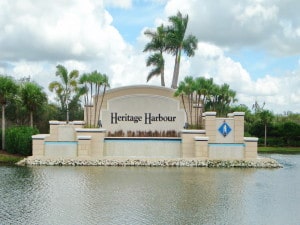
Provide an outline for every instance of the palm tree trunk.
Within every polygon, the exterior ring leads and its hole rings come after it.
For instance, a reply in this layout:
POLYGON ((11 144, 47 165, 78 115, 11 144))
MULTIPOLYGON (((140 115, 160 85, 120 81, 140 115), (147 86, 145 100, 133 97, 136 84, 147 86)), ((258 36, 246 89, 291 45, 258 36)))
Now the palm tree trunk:
MULTIPOLYGON (((189 123, 189 120, 187 110, 184 99, 184 95, 182 94, 181 94, 182 101, 184 108, 185 113, 186 115, 187 123, 189 123)), ((186 129, 187 129, 187 128, 186 127, 186 129)))
POLYGON ((5 148, 5 104, 2 104, 2 150, 6 149, 5 148))
POLYGON ((161 86, 165 87, 163 86, 165 86, 164 75, 164 65, 161 70, 161 86))
POLYGON ((98 105, 100 90, 100 86, 99 84, 95 84, 95 89, 94 104, 94 120, 93 127, 96 127, 97 125, 97 117, 98 105))
POLYGON ((267 134, 267 124, 265 124, 265 131, 264 144, 265 148, 266 147, 267 143, 266 144, 267 134))
POLYGON ((34 112, 30 111, 30 125, 33 129, 33 113, 34 112))
POLYGON ((175 56, 175 62, 173 76, 171 88, 176 89, 177 87, 179 72, 180 56, 181 49, 178 49, 175 56))
POLYGON ((100 120, 100 116, 101 110, 103 103, 104 98, 106 91, 106 87, 108 86, 104 85, 104 89, 102 95, 100 106, 99 108, 98 121, 100 120))

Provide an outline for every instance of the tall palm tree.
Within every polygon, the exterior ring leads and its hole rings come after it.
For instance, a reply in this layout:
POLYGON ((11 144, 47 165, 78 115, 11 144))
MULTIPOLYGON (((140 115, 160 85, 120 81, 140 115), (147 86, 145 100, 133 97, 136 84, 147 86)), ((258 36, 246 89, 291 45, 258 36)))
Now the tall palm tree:
POLYGON ((271 123, 274 118, 274 116, 272 112, 268 110, 260 110, 262 111, 258 112, 260 119, 264 126, 264 144, 265 148, 267 144, 266 142, 267 138, 267 126, 271 123))
POLYGON ((188 35, 186 38, 185 35, 186 31, 189 17, 187 15, 183 17, 181 13, 182 12, 178 12, 176 16, 173 16, 169 17, 169 21, 172 24, 168 27, 166 39, 166 50, 174 55, 175 55, 175 62, 173 76, 172 83, 171 87, 175 89, 177 86, 178 81, 180 64, 182 50, 189 57, 194 56, 197 45, 198 40, 197 39, 194 35, 188 35))
POLYGON ((4 151, 5 147, 5 107, 9 100, 15 96, 18 90, 18 87, 12 77, 4 76, 0 75, 0 102, 2 110, 2 148, 4 151))
POLYGON ((87 125, 91 127, 95 127, 100 118, 100 113, 96 113, 101 111, 102 106, 104 97, 106 90, 109 85, 108 78, 106 74, 101 74, 101 73, 97 71, 93 71, 93 72, 87 74, 83 74, 80 78, 80 79, 79 83, 83 85, 82 87, 84 90, 84 98, 85 104, 87 109, 90 109, 89 112, 87 110, 86 115, 87 125), (89 115, 91 111, 91 107, 89 107, 93 105, 94 109, 94 120, 92 124, 92 119, 89 115), (98 108, 98 104, 99 102, 101 96, 101 100, 98 108))
POLYGON ((77 89, 77 79, 79 75, 79 74, 78 70, 72 70, 69 74, 68 71, 65 67, 61 65, 57 65, 56 68, 57 68, 56 75, 57 76, 61 78, 61 83, 57 81, 54 81, 49 84, 49 89, 52 93, 54 91, 56 94, 59 102, 60 102, 62 110, 65 111, 66 109, 66 118, 67 124, 69 121, 69 102, 71 101, 71 97, 73 97, 73 94, 76 93, 77 89))
POLYGON ((151 42, 147 43, 143 51, 145 52, 149 51, 152 52, 156 52, 152 55, 151 55, 147 58, 146 65, 149 66, 154 66, 154 70, 153 68, 148 75, 147 80, 147 82, 152 78, 155 76, 160 76, 161 78, 161 86, 165 86, 164 73, 164 68, 165 62, 163 57, 163 53, 165 50, 165 44, 166 30, 163 25, 160 26, 156 28, 158 29, 154 32, 150 30, 147 30, 143 33, 150 38, 151 38, 151 42))
POLYGON ((47 97, 45 92, 43 92, 42 88, 38 85, 34 83, 30 82, 26 82, 21 88, 21 93, 20 91, 22 102, 26 109, 29 111, 30 115, 30 126, 33 127, 33 113, 45 103, 47 102, 47 97))
POLYGON ((186 115, 187 119, 188 125, 194 125, 193 122, 193 116, 192 116, 194 100, 195 83, 192 76, 188 76, 186 77, 185 77, 183 81, 181 81, 175 93, 174 94, 177 98, 177 96, 181 96, 182 101, 186 115), (186 102, 187 100, 187 104, 186 102))

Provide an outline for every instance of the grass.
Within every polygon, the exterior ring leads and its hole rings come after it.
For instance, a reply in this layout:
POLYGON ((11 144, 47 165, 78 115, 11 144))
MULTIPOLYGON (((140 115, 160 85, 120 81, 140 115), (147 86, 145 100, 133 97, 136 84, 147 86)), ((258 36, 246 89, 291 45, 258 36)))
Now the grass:
POLYGON ((0 164, 14 164, 19 161, 23 159, 24 158, 23 156, 10 154, 4 151, 0 151, 0 164))
POLYGON ((269 153, 286 154, 300 154, 300 147, 258 147, 258 153, 269 153))

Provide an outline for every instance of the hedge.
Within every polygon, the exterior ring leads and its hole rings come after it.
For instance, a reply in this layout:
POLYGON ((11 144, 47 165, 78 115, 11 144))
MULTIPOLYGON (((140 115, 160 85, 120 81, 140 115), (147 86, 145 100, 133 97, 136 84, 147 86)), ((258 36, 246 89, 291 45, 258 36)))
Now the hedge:
POLYGON ((7 129, 6 132, 5 143, 6 151, 13 154, 19 154, 27 156, 32 154, 32 135, 38 134, 39 133, 38 129, 25 126, 20 126, 18 127, 12 127, 7 129))

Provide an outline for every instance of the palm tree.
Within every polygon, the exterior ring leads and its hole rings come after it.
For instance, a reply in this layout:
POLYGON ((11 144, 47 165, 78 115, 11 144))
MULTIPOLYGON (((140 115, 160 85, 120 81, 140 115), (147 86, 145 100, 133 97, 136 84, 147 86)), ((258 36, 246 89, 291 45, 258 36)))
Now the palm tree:
POLYGON ((229 109, 229 105, 232 103, 236 102, 238 100, 234 97, 236 96, 236 92, 230 89, 229 85, 225 83, 224 84, 220 86, 220 96, 218 100, 218 106, 220 115, 221 115, 225 116, 227 112, 229 109))
POLYGON ((174 92, 174 96, 181 96, 181 99, 183 104, 187 119, 188 125, 193 125, 193 119, 192 115, 193 109, 194 99, 195 83, 193 79, 194 78, 190 76, 186 76, 183 81, 181 81, 175 93, 174 92), (187 104, 186 102, 187 100, 187 104))
POLYGON ((26 82, 21 88, 21 97, 23 104, 30 114, 30 126, 33 127, 33 113, 38 109, 45 103, 47 102, 47 97, 45 93, 46 92, 43 92, 41 87, 38 85, 34 83, 30 82, 26 82))
POLYGON ((267 126, 271 123, 274 118, 274 116, 272 112, 268 110, 260 110, 262 111, 258 112, 260 119, 264 126, 264 145, 266 148, 267 130, 267 126))
POLYGON ((6 76, 4 76, 0 75, 0 102, 2 110, 2 148, 4 151, 5 147, 5 107, 9 100, 13 98, 16 93, 17 93, 18 87, 13 78, 6 76))
POLYGON ((89 118, 90 111, 85 113, 87 117, 86 117, 88 124, 88 126, 92 126, 95 127, 100 118, 100 113, 96 114, 101 110, 105 93, 107 88, 109 85, 108 78, 106 74, 102 74, 96 71, 87 74, 83 74, 80 78, 80 79, 79 83, 83 85, 82 88, 84 95, 84 99, 86 107, 94 106, 94 119, 93 124, 90 116, 89 118), (101 99, 99 107, 98 106, 100 95, 101 99))
POLYGON ((67 124, 69 121, 69 103, 75 92, 76 94, 77 88, 77 79, 79 75, 79 74, 78 70, 72 70, 69 74, 65 67, 61 65, 57 65, 56 68, 57 68, 56 75, 57 76, 61 78, 62 83, 58 82, 59 81, 54 81, 49 84, 49 89, 51 92, 55 91, 57 98, 61 105, 61 108, 64 112, 66 109, 66 118, 67 124))
POLYGON ((175 62, 173 76, 172 83, 171 87, 175 89, 177 86, 179 74, 179 70, 181 57, 181 53, 183 50, 185 54, 189 57, 194 56, 198 41, 196 37, 192 35, 188 35, 185 39, 185 35, 188 23, 188 16, 187 14, 184 18, 180 12, 178 12, 176 16, 173 16, 169 17, 169 22, 171 22, 171 26, 168 27, 166 39, 166 51, 171 53, 176 56, 175 57, 175 62))
POLYGON ((161 26, 157 27, 156 33, 150 30, 147 30, 143 33, 150 38, 151 38, 151 42, 147 43, 143 51, 145 52, 148 51, 155 52, 155 53, 147 58, 146 65, 149 66, 154 66, 154 70, 153 68, 148 75, 147 79, 147 83, 152 77, 160 75, 161 79, 161 86, 165 86, 164 75, 164 68, 165 62, 163 57, 163 53, 165 50, 165 44, 166 30, 162 24, 161 26))
POLYGON ((197 77, 195 80, 195 105, 194 107, 196 108, 195 113, 196 122, 196 126, 199 127, 201 122, 201 113, 203 109, 202 109, 207 102, 207 99, 210 93, 210 89, 213 83, 213 78, 207 79, 204 77, 197 77))

